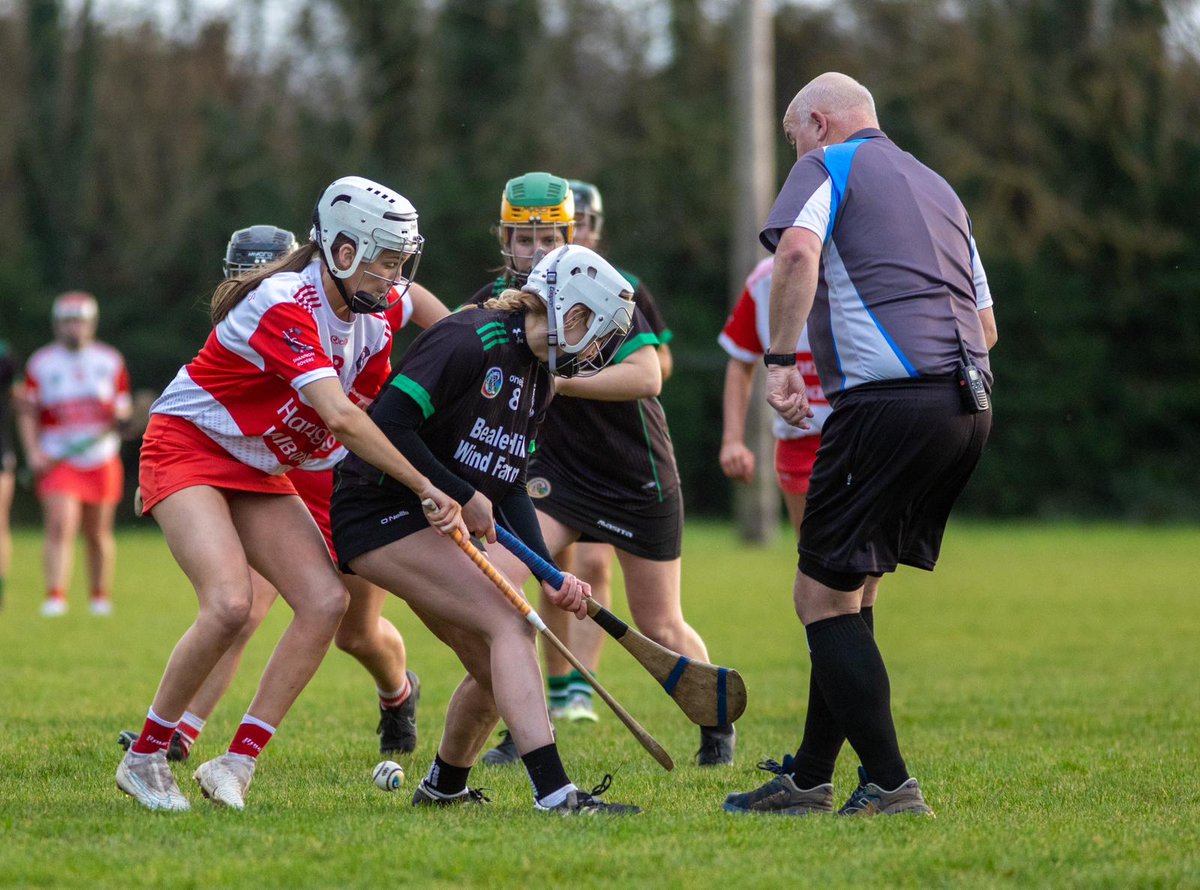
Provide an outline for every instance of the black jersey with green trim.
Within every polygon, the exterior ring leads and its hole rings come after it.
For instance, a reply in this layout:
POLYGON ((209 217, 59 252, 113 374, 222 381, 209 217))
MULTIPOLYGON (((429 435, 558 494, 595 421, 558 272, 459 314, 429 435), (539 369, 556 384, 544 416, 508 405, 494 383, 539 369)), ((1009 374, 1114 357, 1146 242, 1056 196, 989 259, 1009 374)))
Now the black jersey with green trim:
MULTIPOLYGON (((529 470, 530 478, 543 474, 574 480, 574 484, 603 500, 643 503, 663 501, 679 487, 679 477, 665 414, 657 398, 623 401, 603 401, 558 395, 548 408, 529 470)), ((659 339, 640 307, 635 308, 633 327, 618 348, 611 363, 619 363, 639 348, 659 345, 659 339)))
MULTIPOLYGON (((534 356, 525 341, 524 312, 464 308, 440 320, 415 339, 369 412, 385 434, 389 431, 389 416, 397 412, 401 400, 416 402, 425 418, 418 433, 431 452, 448 470, 497 503, 521 477, 533 447, 533 436, 553 393, 547 369, 534 356)), ((415 499, 410 490, 352 454, 340 467, 341 484, 376 484, 393 490, 398 496, 415 499)))
POLYGON ((618 269, 619 273, 629 282, 633 289, 633 298, 635 303, 644 313, 650 325, 652 331, 658 336, 660 344, 664 345, 670 342, 673 337, 673 333, 667 326, 664 318, 651 292, 638 277, 627 271, 618 269))

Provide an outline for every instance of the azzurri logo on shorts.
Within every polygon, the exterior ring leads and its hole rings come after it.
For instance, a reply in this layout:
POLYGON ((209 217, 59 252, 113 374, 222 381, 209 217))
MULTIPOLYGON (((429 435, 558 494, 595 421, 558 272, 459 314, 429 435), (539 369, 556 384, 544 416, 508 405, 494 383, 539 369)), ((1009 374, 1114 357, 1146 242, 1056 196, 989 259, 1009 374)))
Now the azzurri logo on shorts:
POLYGON ((501 368, 497 367, 492 367, 486 373, 481 390, 482 395, 489 399, 496 397, 502 389, 504 376, 501 368))

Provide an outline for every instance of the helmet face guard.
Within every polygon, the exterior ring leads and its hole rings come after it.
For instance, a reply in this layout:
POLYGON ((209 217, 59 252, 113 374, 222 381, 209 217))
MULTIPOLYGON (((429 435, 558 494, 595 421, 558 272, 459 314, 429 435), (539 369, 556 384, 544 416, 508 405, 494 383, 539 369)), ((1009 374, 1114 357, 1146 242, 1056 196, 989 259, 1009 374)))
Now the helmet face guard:
POLYGON ((268 225, 256 225, 234 232, 229 241, 223 263, 223 273, 226 278, 236 277, 252 271, 256 268, 274 261, 290 253, 297 245, 295 236, 291 231, 268 225))
POLYGON ((551 373, 559 377, 588 376, 596 373, 611 361, 616 346, 627 334, 632 324, 634 307, 628 282, 608 263, 592 250, 576 245, 569 245, 558 249, 540 260, 532 271, 523 290, 536 294, 547 305, 548 333, 548 364, 551 373), (568 327, 574 327, 581 310, 590 314, 586 330, 576 342, 570 342, 568 327))
POLYGON ((337 180, 326 189, 315 207, 312 235, 322 254, 327 268, 347 306, 355 313, 374 313, 384 311, 400 301, 411 285, 423 250, 424 239, 418 232, 418 216, 412 204, 401 195, 367 179, 351 176, 337 180), (388 250, 400 254, 400 262, 390 279, 362 266, 375 263, 388 250), (347 269, 339 268, 333 256, 340 237, 354 246, 355 252, 347 269), (347 293, 345 282, 360 271, 364 273, 360 285, 370 281, 382 283, 379 294, 360 288, 352 294, 347 293))
POLYGON ((508 180, 503 191, 499 225, 497 231, 508 277, 518 284, 523 284, 536 261, 538 251, 548 252, 554 248, 571 242, 574 236, 574 197, 566 180, 545 172, 533 172, 508 180), (527 243, 518 246, 518 239, 527 243))

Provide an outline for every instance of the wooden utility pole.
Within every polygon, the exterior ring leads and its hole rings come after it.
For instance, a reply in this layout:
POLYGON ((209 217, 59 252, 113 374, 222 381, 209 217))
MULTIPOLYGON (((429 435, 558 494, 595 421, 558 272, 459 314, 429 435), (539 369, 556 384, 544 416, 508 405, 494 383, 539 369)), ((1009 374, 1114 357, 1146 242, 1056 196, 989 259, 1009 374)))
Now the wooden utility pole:
MULTIPOLYGON (((766 254, 756 238, 776 194, 775 149, 777 111, 774 107, 773 13, 771 0, 743 0, 734 10, 734 60, 732 78, 734 141, 732 180, 735 186, 729 293, 735 300, 754 265, 766 254)), ((764 375, 759 368, 750 402, 746 428, 747 446, 756 454, 756 476, 751 486, 736 485, 735 506, 740 533, 745 541, 763 544, 769 542, 777 532, 780 518, 780 499, 774 479, 774 440, 771 430, 772 411, 764 400, 764 375)))

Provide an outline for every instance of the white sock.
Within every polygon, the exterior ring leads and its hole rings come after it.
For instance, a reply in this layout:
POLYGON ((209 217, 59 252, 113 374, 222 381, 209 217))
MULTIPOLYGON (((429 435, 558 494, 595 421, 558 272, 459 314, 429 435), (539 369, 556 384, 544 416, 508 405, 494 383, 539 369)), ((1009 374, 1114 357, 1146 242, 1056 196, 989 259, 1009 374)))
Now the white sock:
POLYGON ((206 725, 206 721, 189 711, 186 711, 180 720, 180 724, 185 724, 195 730, 195 734, 199 734, 206 725))
POLYGON ((536 806, 546 809, 551 809, 558 806, 564 802, 570 792, 578 790, 576 786, 572 782, 568 784, 544 797, 536 800, 536 806))

